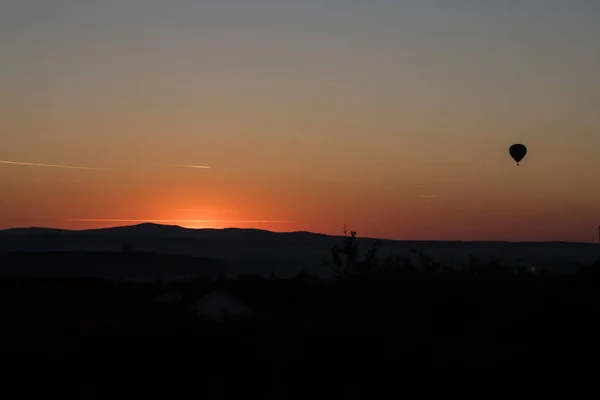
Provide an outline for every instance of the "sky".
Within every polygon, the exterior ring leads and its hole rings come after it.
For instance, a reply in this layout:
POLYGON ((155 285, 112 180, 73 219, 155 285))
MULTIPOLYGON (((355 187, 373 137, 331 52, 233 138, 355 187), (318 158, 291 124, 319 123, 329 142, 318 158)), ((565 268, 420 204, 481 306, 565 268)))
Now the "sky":
POLYGON ((596 0, 308 0, 296 1, 274 0, 2 0, 0 8, 0 228, 39 226, 79 229, 124 225, 147 221, 197 228, 249 227, 279 231, 309 231, 340 235, 345 222, 361 236, 422 240, 547 240, 596 241, 600 222, 600 88, 600 3, 596 0), (519 167, 507 154, 512 143, 524 143, 530 150, 519 167))

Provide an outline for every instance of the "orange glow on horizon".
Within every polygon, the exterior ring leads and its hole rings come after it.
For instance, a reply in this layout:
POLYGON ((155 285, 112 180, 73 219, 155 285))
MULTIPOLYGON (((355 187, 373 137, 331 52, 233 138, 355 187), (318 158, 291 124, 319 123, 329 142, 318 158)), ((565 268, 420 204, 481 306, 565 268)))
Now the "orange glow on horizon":
POLYGON ((508 2, 437 1, 433 7, 418 1, 344 2, 344 7, 324 1, 257 1, 252 12, 224 1, 111 1, 109 7, 93 1, 64 2, 15 0, 0 13, 2 66, 0 100, 0 229, 31 226, 84 229, 153 221, 193 227, 231 227, 340 234, 345 223, 360 236, 415 240, 596 240, 600 214, 600 156, 599 69, 600 1, 523 1, 518 9, 508 2), (529 150, 518 167, 509 154, 509 146, 522 142, 529 150))
MULTIPOLYGON (((80 230, 139 224, 148 222, 197 229, 209 228, 220 229, 233 227, 263 229, 275 232, 308 231, 341 236, 344 223, 360 236, 407 240, 564 240, 587 241, 595 239, 599 212, 591 205, 584 207, 568 207, 578 202, 565 196, 552 196, 552 191, 533 193, 524 190, 519 196, 503 194, 502 186, 459 191, 462 183, 433 185, 425 183, 394 185, 349 182, 345 183, 282 181, 257 184, 251 181, 225 185, 217 179, 203 179, 204 185, 190 185, 190 177, 166 174, 153 181, 142 176, 108 181, 114 187, 110 190, 97 189, 103 183, 78 176, 68 178, 70 183, 62 183, 63 176, 35 189, 14 184, 13 197, 0 198, 0 228, 40 226, 80 230), (36 200, 44 197, 43 206, 36 200)), ((38 176, 30 172, 25 178, 38 176)))

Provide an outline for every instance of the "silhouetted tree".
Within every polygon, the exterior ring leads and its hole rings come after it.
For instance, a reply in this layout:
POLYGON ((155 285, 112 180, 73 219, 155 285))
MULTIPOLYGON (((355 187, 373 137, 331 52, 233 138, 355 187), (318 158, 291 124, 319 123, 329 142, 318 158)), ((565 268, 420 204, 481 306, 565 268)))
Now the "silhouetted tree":
POLYGON ((331 250, 332 261, 324 262, 333 269, 334 276, 339 279, 358 275, 362 276, 376 272, 378 270, 377 259, 377 252, 381 242, 378 238, 368 252, 364 260, 358 260, 358 246, 356 243, 356 231, 348 231, 345 224, 343 230, 344 236, 344 240, 341 246, 334 245, 331 250))

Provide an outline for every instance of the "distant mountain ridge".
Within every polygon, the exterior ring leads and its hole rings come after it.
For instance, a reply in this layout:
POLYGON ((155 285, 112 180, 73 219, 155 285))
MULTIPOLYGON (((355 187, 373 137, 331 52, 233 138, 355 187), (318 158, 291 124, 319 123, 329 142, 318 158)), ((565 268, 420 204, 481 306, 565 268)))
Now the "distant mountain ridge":
MULTIPOLYGON (((190 229, 179 226, 144 223, 137 225, 85 230, 64 230, 49 228, 21 228, 0 230, 0 252, 42 253, 57 252, 118 252, 131 250, 148 253, 182 255, 222 261, 230 273, 250 273, 291 275, 303 271, 325 275, 331 272, 323 262, 330 259, 332 246, 341 244, 343 237, 307 232, 293 232, 281 233, 257 229, 228 228, 224 229, 190 229)), ((440 261, 453 265, 464 265, 472 255, 483 262, 499 260, 511 265, 534 266, 563 271, 574 271, 582 265, 588 265, 600 259, 600 245, 593 243, 561 242, 517 242, 403 241, 384 239, 379 251, 380 256, 416 257, 410 250, 415 249, 440 261)), ((356 242, 363 256, 375 241, 371 238, 358 237, 356 242)))
POLYGON ((292 234, 305 235, 328 236, 328 235, 302 231, 281 233, 258 229, 248 228, 225 228, 221 229, 211 228, 192 229, 176 225, 167 225, 151 223, 142 223, 137 225, 120 226, 105 228, 99 228, 80 230, 74 230, 42 227, 20 228, 11 228, 0 231, 0 235, 68 235, 129 236, 178 236, 183 237, 196 236, 200 233, 214 233, 218 232, 229 233, 242 233, 262 235, 292 234))
MULTIPOLYGON (((12 228, 0 230, 0 236, 11 235, 57 235, 80 236, 104 236, 127 237, 185 237, 228 236, 232 237, 241 236, 250 237, 254 235, 265 238, 277 236, 290 236, 324 238, 339 238, 343 235, 331 235, 306 231, 276 232, 253 228, 187 228, 176 225, 168 225, 152 223, 141 223, 134 225, 120 226, 79 230, 74 230, 44 227, 12 228)), ((398 240, 381 238, 385 242, 426 243, 503 243, 526 244, 554 243, 559 244, 590 244, 581 242, 556 241, 520 242, 495 241, 421 240, 398 240)), ((363 237, 358 237, 359 240, 374 240, 377 238, 363 237)))

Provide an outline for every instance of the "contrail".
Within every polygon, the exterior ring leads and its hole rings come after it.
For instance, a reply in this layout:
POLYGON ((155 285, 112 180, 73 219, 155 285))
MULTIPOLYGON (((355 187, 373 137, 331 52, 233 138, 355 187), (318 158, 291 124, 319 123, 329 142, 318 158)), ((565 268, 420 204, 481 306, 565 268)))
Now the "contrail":
POLYGON ((478 168, 482 168, 482 165, 477 163, 467 162, 426 162, 425 165, 452 166, 472 166, 478 168))
POLYGON ((109 169, 96 168, 86 167, 72 166, 60 165, 48 164, 34 163, 22 162, 10 161, 0 160, 0 164, 20 165, 25 166, 49 167, 54 168, 76 169, 83 170, 107 171, 109 169))
POLYGON ((180 168, 205 169, 211 169, 211 167, 210 166, 202 165, 188 165, 168 164, 154 164, 157 165, 169 167, 180 168))
POLYGON ((170 220, 152 219, 143 220, 129 219, 82 219, 74 218, 72 219, 67 219, 64 221, 79 222, 120 222, 143 223, 153 222, 156 223, 291 223, 291 221, 280 221, 258 220, 192 220, 188 219, 176 220, 168 219, 170 220))
POLYGON ((208 169, 212 168, 210 166, 194 165, 171 165, 169 166, 175 167, 186 168, 203 169, 208 169))

